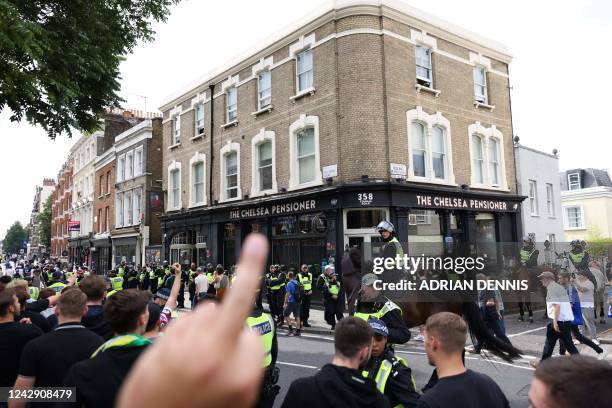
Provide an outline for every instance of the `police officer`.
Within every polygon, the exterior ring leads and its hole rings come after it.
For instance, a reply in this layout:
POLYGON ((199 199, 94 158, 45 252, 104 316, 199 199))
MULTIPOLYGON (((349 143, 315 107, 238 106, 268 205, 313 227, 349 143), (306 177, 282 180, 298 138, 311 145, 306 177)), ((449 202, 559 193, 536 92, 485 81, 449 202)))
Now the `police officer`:
POLYGON ((277 324, 280 328, 283 323, 283 309, 285 290, 286 278, 285 273, 282 272, 279 265, 275 265, 271 275, 269 284, 270 288, 272 304, 275 305, 270 309, 274 309, 273 315, 277 320, 277 324))
MULTIPOLYGON (((215 270, 215 268, 212 263, 208 263, 206 269, 206 274, 208 283, 207 296, 214 298, 216 295, 216 290, 214 286, 215 270)), ((223 270, 223 266, 219 264, 218 264, 216 268, 221 270, 222 272, 223 270)))
POLYGON ((150 289, 153 294, 155 294, 157 290, 159 274, 163 273, 161 269, 157 264, 152 264, 154 265, 149 265, 148 269, 149 279, 150 289))
MULTIPOLYGON (((385 259, 394 259, 398 256, 403 259, 404 253, 403 248, 396 236, 395 226, 390 222, 385 220, 380 222, 376 227, 376 231, 380 234, 382 242, 384 243, 382 249, 382 257, 385 259)), ((386 282, 396 282, 403 277, 402 270, 398 268, 385 270, 383 277, 386 282)))
POLYGON ((62 273, 58 271, 57 271, 53 273, 51 282, 48 286, 48 288, 53 289, 56 293, 60 293, 63 289, 63 288, 67 286, 63 281, 62 283, 62 273))
POLYGON ((340 293, 341 287, 340 283, 337 278, 333 265, 327 265, 324 273, 320 275, 317 281, 317 289, 322 292, 324 301, 324 316, 327 323, 331 326, 331 330, 335 330, 335 323, 343 318, 341 299, 340 293))
POLYGON ((384 321, 389 332, 388 342, 394 344, 403 344, 410 340, 410 331, 403 319, 401 308, 391 300, 381 294, 378 290, 374 288, 374 283, 379 279, 374 273, 368 273, 362 278, 360 295, 357 304, 356 312, 354 316, 362 319, 366 321, 371 317, 384 321))
POLYGON ((389 347, 387 341, 389 332, 384 321, 375 318, 371 318, 367 320, 374 333, 371 355, 361 374, 365 377, 372 379, 376 384, 378 390, 388 398, 392 407, 416 407, 419 396, 413 376, 407 362, 402 358, 395 355, 393 349, 389 347))
POLYGON ((138 264, 137 268, 138 274, 138 281, 139 289, 144 290, 148 290, 150 285, 149 274, 147 268, 148 270, 148 264, 147 266, 146 264, 144 268, 138 264))
MULTIPOLYGON (((522 246, 519 252, 519 266, 527 271, 527 275, 529 278, 530 293, 534 285, 533 283, 538 273, 537 269, 538 263, 539 251, 535 246, 533 239, 528 236, 524 236, 522 242, 522 246)), ((521 297, 518 302, 519 310, 519 321, 524 321, 524 310, 523 308, 525 305, 528 311, 529 322, 533 324, 533 314, 529 297, 529 294, 519 294, 521 297), (522 299, 524 296, 527 299, 522 299)))
POLYGON ((133 264, 130 264, 126 267, 125 267, 123 276, 119 274, 118 270, 117 276, 123 277, 125 283, 124 288, 129 289, 138 288, 138 273, 135 269, 133 264))
POLYGON ((126 269, 126 262, 124 259, 117 268, 117 276, 120 277, 124 278, 124 276, 126 269))
POLYGON ((192 262, 190 266, 190 270, 188 272, 188 283, 189 300, 192 305, 196 302, 195 297, 195 283, 194 281, 197 274, 197 266, 195 262, 192 262))
POLYGON ((309 317, 310 307, 312 292, 312 281, 313 277, 309 269, 308 265, 304 264, 301 267, 300 271, 297 275, 297 279, 304 289, 304 293, 301 301, 300 314, 301 323, 303 327, 311 327, 308 321, 309 317))
POLYGON ((276 396, 279 392, 280 388, 276 383, 278 382, 279 370, 275 367, 278 351, 277 337, 274 319, 271 315, 263 312, 259 307, 255 306, 251 314, 246 320, 246 324, 249 328, 260 336, 262 342, 265 355, 264 360, 264 376, 258 400, 256 406, 258 408, 272 408, 276 396))
POLYGON ((580 240, 574 240, 570 242, 571 251, 567 254, 570 260, 578 272, 584 274, 593 284, 596 292, 598 289, 597 281, 592 273, 589 268, 589 264, 591 260, 589 254, 585 251, 583 246, 580 240))
POLYGON ((123 290, 123 285, 124 281, 123 277, 117 276, 117 272, 115 270, 111 270, 108 274, 111 286, 111 291, 108 292, 106 297, 108 298, 117 292, 121 290, 123 290))
POLYGON ((277 316, 276 305, 272 299, 272 294, 270 284, 274 270, 275 265, 273 263, 269 268, 268 272, 265 273, 264 280, 265 291, 267 303, 268 303, 270 312, 273 316, 277 316))
POLYGON ((31 277, 27 277, 28 285, 28 290, 30 298, 31 299, 35 301, 38 300, 39 295, 40 291, 39 287, 35 286, 31 277))

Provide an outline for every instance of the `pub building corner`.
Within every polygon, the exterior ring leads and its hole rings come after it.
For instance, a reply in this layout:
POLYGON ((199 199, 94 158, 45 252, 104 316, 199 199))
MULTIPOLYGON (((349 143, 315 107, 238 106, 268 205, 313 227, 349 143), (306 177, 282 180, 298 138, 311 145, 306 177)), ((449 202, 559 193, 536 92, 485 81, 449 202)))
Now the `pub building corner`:
POLYGON ((308 264, 315 277, 329 264, 334 264, 339 275, 344 251, 353 246, 363 248, 365 260, 371 259, 381 236, 374 229, 381 220, 389 220, 395 225, 398 237, 408 255, 481 256, 486 259, 487 268, 492 270, 502 266, 505 248, 502 243, 517 242, 521 234, 519 222, 521 203, 525 197, 503 193, 487 192, 458 188, 430 187, 415 183, 371 181, 367 180, 322 187, 305 191, 288 193, 194 210, 167 214, 162 217, 163 251, 162 257, 172 262, 186 263, 195 259, 200 266, 208 262, 222 264, 229 270, 237 261, 243 240, 251 232, 263 233, 271 241, 268 263, 280 264, 298 271, 301 264, 308 264))

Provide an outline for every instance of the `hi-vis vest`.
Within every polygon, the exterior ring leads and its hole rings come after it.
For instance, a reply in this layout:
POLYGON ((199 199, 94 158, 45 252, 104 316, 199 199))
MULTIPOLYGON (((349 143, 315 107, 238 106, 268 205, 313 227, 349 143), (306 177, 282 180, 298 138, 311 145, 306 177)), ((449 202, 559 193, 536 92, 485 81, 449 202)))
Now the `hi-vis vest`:
POLYGON ((114 277, 110 278, 111 284, 114 291, 118 290, 122 290, 123 286, 123 279, 124 278, 116 276, 118 277, 114 277))
MULTIPOLYGON (((387 381, 391 375, 393 370, 393 362, 388 359, 384 359, 380 364, 378 369, 375 373, 374 371, 370 372, 366 370, 362 371, 362 375, 366 378, 369 378, 375 381, 376 386, 380 393, 384 394, 387 381)), ((408 366, 405 360, 400 357, 394 357, 395 360, 406 367, 408 366)), ((402 404, 398 404, 393 408, 399 408, 405 406, 402 404)), ((414 378, 410 378, 413 384, 414 389, 416 389, 414 378)))
POLYGON ((28 287, 30 298, 30 299, 34 300, 38 300, 39 294, 39 288, 33 286, 29 286, 31 287, 28 287))
POLYGON ((298 275, 298 279, 301 284, 303 285, 305 293, 312 290, 312 273, 308 272, 306 276, 302 275, 301 271, 298 275))
POLYGON ((118 277, 123 277, 125 270, 124 268, 120 266, 120 267, 117 268, 117 273, 118 277))
POLYGON ((528 262, 535 250, 530 251, 523 249, 521 249, 520 252, 520 260, 522 264, 526 264, 524 263, 528 262))
POLYGON ((71 276, 72 278, 73 272, 66 272, 65 275, 67 281, 70 280, 71 276))
POLYGON ((396 255, 398 255, 401 257, 405 256, 404 255, 403 247, 402 246, 398 239, 394 236, 389 242, 388 244, 391 244, 395 246, 396 248, 396 255))
POLYGON ((49 288, 53 290, 57 293, 60 293, 63 289, 63 288, 67 286, 67 285, 61 282, 56 282, 48 286, 49 288))
POLYGON ((584 252, 574 253, 570 251, 568 254, 572 262, 576 265, 576 264, 580 264, 584 258, 585 254, 584 252))
MULTIPOLYGON (((282 283, 274 286, 272 286, 271 285, 270 290, 275 291, 282 289, 284 286, 285 288, 285 282, 282 283)), ((276 277, 272 276, 272 279, 275 279, 279 277, 280 276, 280 272, 276 277)))
POLYGON ((353 317, 361 318, 367 322, 370 317, 380 319, 387 313, 393 310, 398 309, 400 312, 400 314, 403 314, 401 309, 395 303, 388 299, 383 306, 376 312, 368 313, 360 312, 356 312, 353 317))
POLYGON ((335 284, 331 282, 331 280, 326 278, 325 281, 325 283, 327 287, 330 294, 333 295, 337 296, 339 294, 340 288, 340 284, 337 280, 335 283, 335 284))
POLYGON ((212 272, 207 272, 206 274, 208 283, 209 285, 213 284, 214 277, 214 273, 212 272))
POLYGON ((263 313, 258 317, 247 317, 246 323, 251 330, 255 332, 261 337, 265 355, 263 367, 265 368, 271 365, 272 359, 272 346, 274 334, 274 322, 271 316, 267 313, 263 313))

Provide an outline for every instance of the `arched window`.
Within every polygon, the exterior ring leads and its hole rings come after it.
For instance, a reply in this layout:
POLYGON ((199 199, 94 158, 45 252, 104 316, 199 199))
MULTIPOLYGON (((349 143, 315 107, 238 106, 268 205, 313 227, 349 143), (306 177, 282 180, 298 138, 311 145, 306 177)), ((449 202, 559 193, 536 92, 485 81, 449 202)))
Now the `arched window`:
POLYGON ((317 116, 311 116, 301 115, 300 119, 293 123, 290 127, 290 189, 310 187, 322 184, 322 175, 320 165, 319 136, 319 121, 317 116))
POLYGON ((505 172, 504 148, 503 135, 495 126, 486 128, 478 122, 468 126, 468 134, 470 142, 471 168, 471 185, 475 187, 484 188, 507 189, 507 182, 505 172))
POLYGON ((483 143, 482 138, 478 135, 472 135, 472 151, 473 155, 472 160, 473 173, 474 181, 479 184, 483 184, 484 182, 483 161, 484 163, 483 147, 483 143))
POLYGON ((265 194, 273 194, 277 192, 276 171, 275 136, 275 132, 263 129, 261 129, 259 133, 252 138, 251 145, 252 169, 251 192, 251 197, 259 196, 265 194))
POLYGON ((489 138, 489 171, 491 184, 494 186, 499 186, 500 182, 500 178, 499 171, 500 168, 499 163, 499 144, 498 140, 494 138, 489 138))
POLYGON ((438 126, 434 126, 432 134, 432 161, 434 177, 442 180, 446 179, 446 149, 445 134, 444 129, 438 126))
POLYGON ((242 194, 240 186, 240 144, 229 142, 221 149, 221 167, 220 165, 221 175, 220 180, 221 188, 220 201, 236 200, 242 198, 242 194))
POLYGON ((412 155, 414 174, 414 176, 419 177, 426 177, 426 158, 427 154, 425 134, 425 127, 419 122, 412 122, 412 128, 413 132, 412 134, 414 143, 413 144, 412 155))

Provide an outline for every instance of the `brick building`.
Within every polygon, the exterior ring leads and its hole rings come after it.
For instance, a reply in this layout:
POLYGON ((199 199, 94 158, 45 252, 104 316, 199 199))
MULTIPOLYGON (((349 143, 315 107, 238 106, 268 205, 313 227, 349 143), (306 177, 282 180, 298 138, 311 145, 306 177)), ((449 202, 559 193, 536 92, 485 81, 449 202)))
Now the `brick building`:
POLYGON ((94 163, 95 176, 94 221, 94 234, 92 240, 93 255, 92 259, 95 270, 99 273, 106 273, 112 266, 112 248, 110 236, 110 232, 114 227, 115 176, 116 166, 116 161, 115 150, 112 145, 109 149, 98 155, 94 163))
POLYGON ((468 250, 486 256, 494 264, 502 261, 495 241, 514 241, 521 235, 517 215, 522 198, 516 194, 508 70, 511 57, 505 47, 399 2, 366 0, 358 2, 333 1, 254 48, 252 52, 199 79, 194 86, 179 91, 162 105, 164 132, 164 187, 166 194, 166 214, 162 220, 165 249, 172 261, 207 260, 233 266, 243 238, 251 231, 264 232, 272 241, 271 261, 295 267, 302 263, 318 266, 339 260, 347 246, 364 246, 379 239, 373 228, 381 219, 391 219, 410 252, 444 253, 453 251, 464 243, 475 243, 468 250))
POLYGON ((72 156, 70 156, 59 171, 55 188, 51 195, 53 204, 52 205, 51 240, 51 248, 50 253, 52 257, 64 262, 68 262, 68 239, 69 235, 68 228, 68 223, 70 219, 70 210, 72 199, 72 177, 73 173, 72 156))
POLYGON ((162 131, 161 118, 153 118, 145 120, 115 137, 114 154, 116 158, 116 171, 113 180, 115 184, 115 199, 114 221, 111 231, 113 266, 125 261, 141 265, 149 261, 159 262, 161 250, 161 233, 159 217, 163 212, 163 206, 161 186, 162 174, 162 131))
POLYGON ((30 230, 28 253, 29 256, 35 256, 40 257, 44 253, 48 253, 51 248, 46 248, 39 240, 40 231, 38 218, 40 214, 44 209, 45 204, 47 200, 51 195, 55 188, 55 180, 52 178, 45 178, 43 181, 42 186, 36 186, 36 188, 30 220, 29 226, 30 230))

